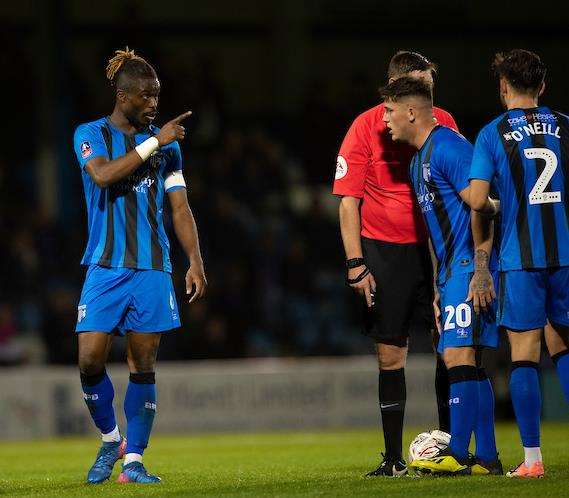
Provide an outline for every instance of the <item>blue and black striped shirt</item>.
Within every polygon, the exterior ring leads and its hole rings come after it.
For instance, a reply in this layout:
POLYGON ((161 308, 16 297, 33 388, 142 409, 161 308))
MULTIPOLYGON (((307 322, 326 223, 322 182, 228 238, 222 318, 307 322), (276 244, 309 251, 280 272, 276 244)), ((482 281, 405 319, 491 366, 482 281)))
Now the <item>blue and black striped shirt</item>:
POLYGON ((110 160, 123 156, 145 140, 159 132, 158 128, 151 126, 144 131, 132 135, 126 134, 114 126, 107 117, 77 126, 74 136, 74 147, 81 169, 88 216, 88 242, 81 264, 140 269, 152 269, 168 272, 172 270, 169 254, 169 243, 163 224, 163 203, 165 193, 185 186, 183 179, 181 154, 179 144, 175 142, 161 148, 128 177, 106 188, 98 187, 85 170, 86 163, 95 157, 102 156, 110 160))
POLYGON ((460 197, 459 193, 469 186, 468 176, 469 176, 473 147, 462 135, 452 129, 436 125, 423 145, 412 158, 410 165, 410 179, 426 222, 433 247, 438 263, 438 273, 437 282, 442 285, 451 275, 473 272, 473 243, 470 225, 470 208, 460 197))
POLYGON ((492 121, 481 130, 476 142, 470 178, 491 181, 499 193, 502 216, 502 235, 500 253, 500 269, 504 271, 526 269, 552 268, 569 265, 569 148, 569 118, 544 106, 527 109, 511 109, 492 121))

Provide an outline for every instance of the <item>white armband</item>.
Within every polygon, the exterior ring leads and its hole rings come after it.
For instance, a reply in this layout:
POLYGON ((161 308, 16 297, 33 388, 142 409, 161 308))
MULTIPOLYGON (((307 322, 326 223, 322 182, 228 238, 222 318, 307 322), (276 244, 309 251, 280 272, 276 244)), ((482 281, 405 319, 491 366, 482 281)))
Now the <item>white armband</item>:
POLYGON ((152 136, 140 144, 135 147, 136 151, 141 158, 143 162, 147 160, 151 155, 154 152, 159 148, 159 143, 158 139, 154 136, 152 136))
POLYGON ((164 185, 165 191, 168 191, 175 187, 179 187, 186 188, 186 183, 183 174, 182 170, 177 170, 172 172, 165 178, 164 185))

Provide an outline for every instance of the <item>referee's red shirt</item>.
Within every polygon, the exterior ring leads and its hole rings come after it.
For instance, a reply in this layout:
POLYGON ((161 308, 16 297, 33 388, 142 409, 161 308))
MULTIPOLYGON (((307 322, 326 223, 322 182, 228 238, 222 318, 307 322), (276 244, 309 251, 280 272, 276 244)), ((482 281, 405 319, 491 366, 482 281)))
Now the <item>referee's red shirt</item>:
MULTIPOLYGON (((396 243, 413 243, 427 241, 427 231, 408 179, 408 166, 415 151, 410 146, 392 141, 383 119, 385 105, 381 104, 366 111, 357 117, 346 134, 339 152, 333 189, 333 193, 340 196, 351 196, 362 199, 361 208, 361 235, 367 238, 396 243)), ((434 115, 439 124, 458 130, 457 126, 453 118, 447 111, 434 107, 434 115)))

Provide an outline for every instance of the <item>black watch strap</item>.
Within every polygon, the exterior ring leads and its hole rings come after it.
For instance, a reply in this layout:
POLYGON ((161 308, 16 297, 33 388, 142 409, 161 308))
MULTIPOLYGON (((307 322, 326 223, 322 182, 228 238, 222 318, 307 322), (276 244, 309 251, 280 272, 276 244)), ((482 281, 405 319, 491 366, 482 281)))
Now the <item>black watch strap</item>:
POLYGON ((346 261, 346 266, 349 270, 350 269, 356 268, 362 266, 366 263, 365 262, 363 258, 351 258, 346 261))

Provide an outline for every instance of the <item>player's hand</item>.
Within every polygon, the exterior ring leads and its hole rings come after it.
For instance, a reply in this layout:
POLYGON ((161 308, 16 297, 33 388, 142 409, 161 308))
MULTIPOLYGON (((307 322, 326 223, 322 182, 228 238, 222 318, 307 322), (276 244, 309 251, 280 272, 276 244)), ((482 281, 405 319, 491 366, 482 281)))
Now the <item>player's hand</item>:
POLYGON ((192 263, 186 274, 186 293, 189 303, 196 301, 205 295, 207 287, 207 281, 204 270, 203 263, 192 263))
POLYGON ((496 297, 496 296, 492 274, 487 268, 482 270, 476 270, 471 280, 469 287, 469 292, 466 301, 473 301, 474 312, 479 313, 481 309, 485 312, 492 302, 496 297))
MULTIPOLYGON (((374 303, 374 299, 376 290, 376 283, 373 276, 371 272, 363 278, 360 282, 354 284, 350 284, 350 287, 360 294, 361 296, 365 298, 368 307, 372 307, 374 303)), ((364 265, 355 268, 349 269, 347 274, 348 279, 356 279, 360 274, 366 270, 366 266, 364 265)))
POLYGON ((160 131, 156 137, 158 140, 160 146, 164 146, 177 140, 181 140, 185 138, 185 129, 180 123, 191 115, 193 111, 188 111, 168 122, 162 127, 160 131))
POLYGON ((438 333, 441 334, 442 332, 441 314, 440 307, 440 295, 439 293, 436 289, 435 292, 433 303, 433 309, 435 318, 435 322, 437 329, 438 333))

